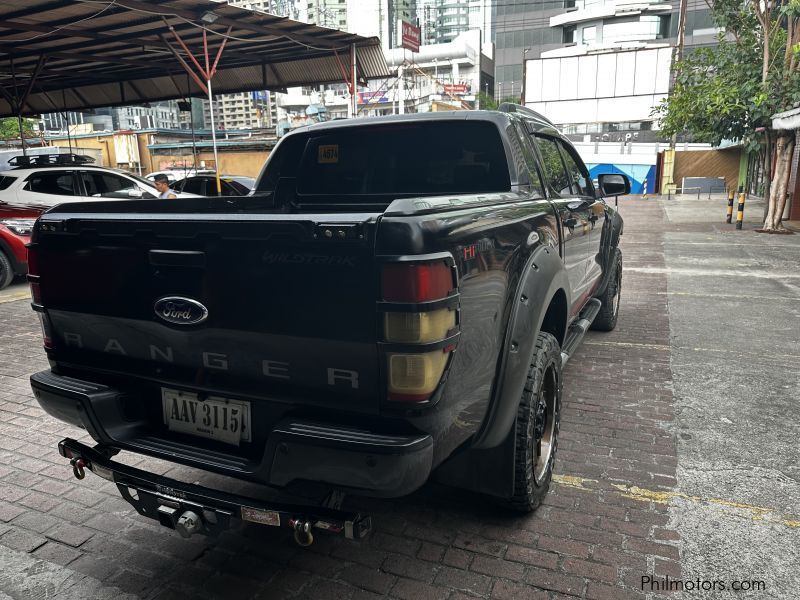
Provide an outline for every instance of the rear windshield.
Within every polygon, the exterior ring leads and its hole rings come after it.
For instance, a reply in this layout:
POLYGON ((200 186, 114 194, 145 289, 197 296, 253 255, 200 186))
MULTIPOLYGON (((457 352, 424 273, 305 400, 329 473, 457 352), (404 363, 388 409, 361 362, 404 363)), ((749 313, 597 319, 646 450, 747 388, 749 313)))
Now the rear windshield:
POLYGON ((318 200, 325 196, 339 197, 458 194, 506 191, 510 189, 508 166, 500 134, 496 126, 488 122, 457 120, 459 121, 400 123, 315 132, 283 147, 282 151, 294 154, 294 161, 288 155, 274 165, 281 172, 265 173, 263 185, 292 177, 298 200, 311 199, 318 200))

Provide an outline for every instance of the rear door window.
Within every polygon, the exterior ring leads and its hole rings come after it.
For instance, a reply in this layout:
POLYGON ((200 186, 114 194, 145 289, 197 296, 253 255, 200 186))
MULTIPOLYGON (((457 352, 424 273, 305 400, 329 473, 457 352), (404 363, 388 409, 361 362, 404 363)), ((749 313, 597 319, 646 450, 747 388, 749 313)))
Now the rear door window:
POLYGON ((243 196, 249 193, 249 188, 235 180, 230 180, 222 182, 223 190, 223 194, 231 196, 243 196))
POLYGON ((593 186, 584 165, 580 159, 574 155, 573 151, 562 142, 558 140, 558 144, 561 150, 566 167, 571 186, 575 195, 580 195, 594 197, 593 186))
POLYGON ((571 195, 570 178, 567 172, 561 157, 561 153, 558 146, 553 139, 536 136, 535 140, 541 155, 544 171, 544 176, 552 190, 561 196, 567 196, 571 195))
POLYGON ((200 195, 204 195, 204 179, 200 177, 193 178, 185 179, 181 192, 196 194, 200 195))
POLYGON ((0 190, 4 190, 8 188, 16 179, 15 177, 5 176, 0 176, 0 190))
POLYGON ((544 191, 537 164, 533 147, 529 137, 519 122, 515 120, 513 123, 513 131, 516 135, 512 138, 512 144, 518 145, 518 150, 524 160, 525 166, 529 174, 531 191, 538 197, 544 197, 544 191))
POLYGON ((96 171, 86 171, 81 173, 86 190, 86 195, 92 197, 123 198, 127 198, 131 197, 130 192, 138 188, 135 183, 121 176, 115 174, 96 171))
POLYGON ((71 171, 41 171, 33 174, 29 176, 24 187, 24 190, 37 193, 66 196, 75 196, 75 173, 71 171))

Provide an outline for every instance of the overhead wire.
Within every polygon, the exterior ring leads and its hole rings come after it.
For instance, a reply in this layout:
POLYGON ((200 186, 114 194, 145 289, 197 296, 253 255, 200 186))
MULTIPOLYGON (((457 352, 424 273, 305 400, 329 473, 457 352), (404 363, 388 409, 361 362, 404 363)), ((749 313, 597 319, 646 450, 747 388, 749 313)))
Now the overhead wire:
POLYGON ((112 0, 106 6, 96 13, 73 22, 65 24, 55 28, 51 31, 42 33, 20 40, 15 40, 15 42, 29 42, 58 32, 59 31, 72 27, 78 24, 92 19, 97 17, 111 8, 116 4, 118 0, 112 0))
POLYGON ((89 4, 105 4, 110 2, 108 8, 114 5, 136 12, 158 16, 167 17, 174 17, 207 32, 222 38, 237 41, 249 43, 260 41, 270 41, 274 39, 286 39, 300 45, 314 50, 321 51, 339 50, 348 49, 350 45, 319 47, 300 41, 285 33, 276 33, 267 38, 243 38, 233 35, 217 31, 173 12, 157 11, 138 8, 125 5, 123 1, 119 0, 76 0, 76 1, 89 4))

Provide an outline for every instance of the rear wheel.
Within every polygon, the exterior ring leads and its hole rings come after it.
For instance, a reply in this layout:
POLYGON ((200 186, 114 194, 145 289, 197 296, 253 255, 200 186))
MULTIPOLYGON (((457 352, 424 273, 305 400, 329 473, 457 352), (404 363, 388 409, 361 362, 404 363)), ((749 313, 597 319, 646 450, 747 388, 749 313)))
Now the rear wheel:
POLYGON ((7 287, 12 281, 14 277, 13 269, 10 261, 3 251, 0 249, 0 289, 7 287))
POLYGON ((514 491, 509 503, 511 508, 526 512, 533 511, 539 506, 546 495, 550 485, 557 446, 560 418, 562 385, 561 370, 561 350, 558 341, 550 334, 542 332, 538 337, 518 411, 515 427, 515 466, 514 491))
POLYGON ((598 297, 602 304, 601 308, 591 326, 591 330, 604 331, 611 331, 616 327, 618 315, 622 285, 622 258, 621 251, 615 247, 613 257, 611 264, 612 274, 602 294, 598 297))

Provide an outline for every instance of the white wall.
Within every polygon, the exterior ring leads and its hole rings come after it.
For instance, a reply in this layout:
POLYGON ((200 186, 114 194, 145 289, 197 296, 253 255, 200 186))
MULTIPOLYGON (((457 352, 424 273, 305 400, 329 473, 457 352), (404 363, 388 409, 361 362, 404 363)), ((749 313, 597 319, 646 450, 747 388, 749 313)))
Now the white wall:
POLYGON ((668 93, 669 75, 672 52, 671 48, 654 49, 614 52, 576 56, 533 59, 525 62, 526 73, 525 98, 527 106, 542 113, 557 124, 576 123, 652 120, 651 111, 668 93))

